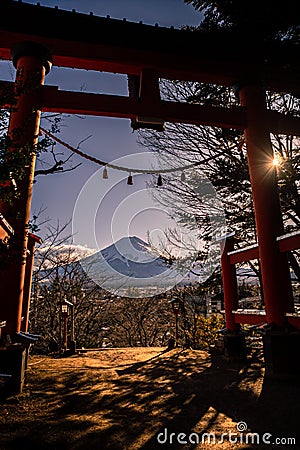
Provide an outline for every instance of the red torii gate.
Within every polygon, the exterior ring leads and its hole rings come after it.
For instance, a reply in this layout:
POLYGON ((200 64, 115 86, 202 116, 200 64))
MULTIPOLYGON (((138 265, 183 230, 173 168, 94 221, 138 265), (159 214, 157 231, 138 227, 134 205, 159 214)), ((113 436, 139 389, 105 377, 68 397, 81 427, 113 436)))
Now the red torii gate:
MULTIPOLYGON (((244 129, 247 148, 255 214, 267 323, 283 331, 287 322, 285 314, 293 312, 293 301, 288 262, 285 253, 281 253, 276 239, 284 233, 276 180, 275 168, 272 169, 273 153, 269 133, 300 135, 300 119, 266 109, 265 90, 280 91, 300 95, 298 82, 300 70, 297 47, 284 43, 269 45, 230 32, 205 33, 163 28, 136 23, 86 15, 9 0, 2 0, 0 20, 0 58, 12 59, 17 70, 16 85, 24 86, 29 83, 31 88, 19 95, 16 109, 11 112, 9 134, 20 145, 37 143, 41 111, 129 118, 139 126, 156 126, 165 121, 244 129), (44 79, 52 65, 118 73, 139 77, 139 95, 121 96, 64 91, 54 86, 44 86, 44 79), (233 108, 225 108, 177 103, 160 100, 158 78, 196 81, 237 87, 241 106, 233 108), (16 139, 13 131, 20 128, 25 131, 16 139)), ((0 318, 7 321, 6 334, 13 335, 21 330, 21 323, 25 268, 24 264, 19 263, 1 273, 0 318)), ((12 207, 2 203, 0 209, 22 240, 23 261, 28 247, 28 236, 27 225, 29 220, 34 167, 35 161, 33 156, 23 184, 21 200, 12 207), (21 220, 16 220, 16 211, 21 211, 21 220)), ((226 269, 223 263, 224 286, 228 285, 226 269)), ((231 299, 225 293, 225 304, 230 305, 231 299)), ((4 89, 11 83, 5 82, 4 89)))

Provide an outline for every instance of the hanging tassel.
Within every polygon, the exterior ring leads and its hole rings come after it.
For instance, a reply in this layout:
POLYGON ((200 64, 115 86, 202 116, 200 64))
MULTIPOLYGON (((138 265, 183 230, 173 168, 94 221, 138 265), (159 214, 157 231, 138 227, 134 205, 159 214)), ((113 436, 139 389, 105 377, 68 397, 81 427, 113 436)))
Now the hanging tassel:
POLYGON ((103 172, 103 179, 108 179, 108 174, 107 169, 108 168, 104 167, 103 172))
POLYGON ((181 182, 185 182, 186 180, 186 176, 184 170, 181 174, 181 182))
POLYGON ((157 182, 157 186, 160 187, 161 187, 163 183, 162 182, 162 178, 160 174, 159 174, 157 182))
POLYGON ((128 176, 127 183, 129 185, 133 185, 133 178, 131 174, 128 176))

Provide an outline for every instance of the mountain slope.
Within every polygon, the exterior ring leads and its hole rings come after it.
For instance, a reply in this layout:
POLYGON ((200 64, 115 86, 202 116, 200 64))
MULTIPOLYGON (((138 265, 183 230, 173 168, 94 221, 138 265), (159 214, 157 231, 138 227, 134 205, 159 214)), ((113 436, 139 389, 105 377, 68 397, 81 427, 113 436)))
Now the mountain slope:
POLYGON ((143 240, 135 236, 131 237, 125 237, 106 248, 80 261, 83 268, 91 279, 104 288, 119 294, 123 294, 125 290, 136 288, 138 290, 133 296, 143 296, 152 292, 158 293, 169 289, 179 282, 184 278, 185 274, 180 273, 178 268, 169 267, 161 257, 157 257, 143 240))

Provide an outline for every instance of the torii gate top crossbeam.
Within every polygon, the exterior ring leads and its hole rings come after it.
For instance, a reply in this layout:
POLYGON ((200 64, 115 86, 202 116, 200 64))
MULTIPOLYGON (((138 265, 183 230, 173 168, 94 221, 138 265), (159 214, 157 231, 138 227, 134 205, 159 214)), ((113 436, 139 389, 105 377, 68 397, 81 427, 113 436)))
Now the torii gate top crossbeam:
POLYGON ((143 69, 150 69, 156 71, 158 77, 164 78, 215 83, 222 85, 231 85, 253 77, 259 77, 263 79, 268 89, 283 91, 300 95, 300 91, 298 81, 300 77, 299 46, 281 43, 265 45, 255 40, 255 30, 252 37, 238 35, 232 32, 207 33, 158 27, 73 12, 23 3, 12 0, 1 0, 0 29, 0 57, 11 60, 11 48, 20 41, 30 40, 41 43, 51 51, 54 65, 68 67, 128 74, 140 74, 143 69))

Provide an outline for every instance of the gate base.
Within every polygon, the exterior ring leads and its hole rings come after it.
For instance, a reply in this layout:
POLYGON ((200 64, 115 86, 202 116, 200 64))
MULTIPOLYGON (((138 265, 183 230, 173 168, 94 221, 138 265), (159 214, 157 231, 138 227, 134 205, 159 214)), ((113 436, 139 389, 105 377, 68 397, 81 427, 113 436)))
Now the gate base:
POLYGON ((0 372, 6 380, 2 385, 0 390, 1 392, 1 396, 5 397, 22 393, 24 385, 25 374, 26 358, 26 347, 21 344, 12 344, 0 348, 0 372))
POLYGON ((269 378, 286 379, 300 379, 300 332, 281 332, 269 331, 262 335, 265 366, 265 376, 269 378))
POLYGON ((238 334, 234 333, 236 334, 224 334, 223 338, 224 340, 224 355, 227 360, 232 361, 239 361, 246 360, 247 356, 245 338, 244 334, 238 334))

